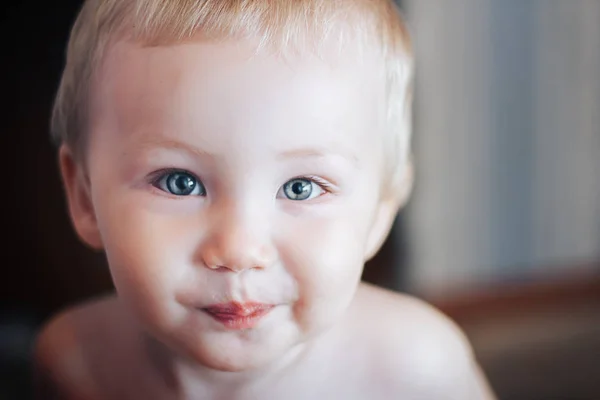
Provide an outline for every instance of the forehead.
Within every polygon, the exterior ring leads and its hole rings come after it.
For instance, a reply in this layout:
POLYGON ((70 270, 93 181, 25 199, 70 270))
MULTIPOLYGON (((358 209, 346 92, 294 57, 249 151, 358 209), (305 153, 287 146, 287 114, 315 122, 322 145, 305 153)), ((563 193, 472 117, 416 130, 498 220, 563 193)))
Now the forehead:
POLYGON ((336 143, 349 142, 351 138, 372 139, 375 132, 383 127, 385 88, 382 67, 377 54, 333 47, 330 53, 323 52, 323 57, 311 52, 289 56, 258 50, 253 43, 232 41, 216 43, 200 41, 174 45, 149 47, 123 41, 114 45, 97 77, 92 94, 92 126, 99 125, 127 140, 135 140, 152 135, 194 141, 210 151, 220 152, 240 142, 240 138, 247 138, 251 141, 257 137, 273 146, 280 147, 312 139, 336 143))

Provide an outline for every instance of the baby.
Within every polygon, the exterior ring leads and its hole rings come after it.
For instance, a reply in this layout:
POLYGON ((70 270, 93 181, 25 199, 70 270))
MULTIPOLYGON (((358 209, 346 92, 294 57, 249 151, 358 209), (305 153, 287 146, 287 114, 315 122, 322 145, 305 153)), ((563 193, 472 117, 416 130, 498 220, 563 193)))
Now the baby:
POLYGON ((379 249, 410 192, 412 175, 409 154, 412 56, 407 32, 392 0, 87 0, 74 25, 52 119, 53 135, 60 145, 59 160, 73 226, 83 243, 106 254, 117 293, 64 311, 46 324, 35 345, 36 385, 40 398, 81 399, 490 399, 494 398, 463 334, 450 320, 421 301, 360 282, 363 266, 379 249))

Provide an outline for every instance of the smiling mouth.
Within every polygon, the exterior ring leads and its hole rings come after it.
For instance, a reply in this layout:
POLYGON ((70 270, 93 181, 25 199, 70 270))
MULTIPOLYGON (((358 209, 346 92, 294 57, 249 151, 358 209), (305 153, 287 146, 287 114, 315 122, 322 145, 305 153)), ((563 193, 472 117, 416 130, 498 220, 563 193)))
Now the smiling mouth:
POLYGON ((257 303, 250 302, 246 303, 231 302, 231 303, 211 305, 200 309, 227 328, 233 330, 238 330, 251 329, 276 306, 271 304, 257 303))

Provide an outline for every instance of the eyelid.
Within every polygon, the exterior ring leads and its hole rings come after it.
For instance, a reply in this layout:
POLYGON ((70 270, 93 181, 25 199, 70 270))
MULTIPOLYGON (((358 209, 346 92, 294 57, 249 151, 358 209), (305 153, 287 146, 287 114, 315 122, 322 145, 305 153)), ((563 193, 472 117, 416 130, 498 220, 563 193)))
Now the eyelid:
POLYGON ((206 190, 205 186, 203 182, 197 175, 193 173, 188 170, 180 168, 165 168, 152 172, 147 178, 147 182, 151 185, 153 189, 159 191, 160 193, 176 199, 182 199, 190 197, 196 197, 198 196, 193 196, 185 195, 187 196, 173 194, 159 187, 160 182, 168 176, 172 174, 185 174, 190 176, 194 178, 201 187, 203 188, 204 194, 198 197, 203 197, 206 195, 206 190))
POLYGON ((151 173, 148 178, 150 183, 155 184, 159 182, 163 178, 167 175, 177 173, 190 175, 200 182, 203 182, 197 175, 187 170, 179 168, 165 168, 151 173))
POLYGON ((312 176, 308 175, 310 176, 305 176, 294 178, 291 180, 300 179, 305 179, 310 181, 313 182, 319 186, 326 192, 331 193, 335 193, 336 190, 336 186, 330 182, 324 179, 317 176, 312 176))
POLYGON ((285 186, 290 182, 297 180, 305 180, 310 182, 318 186, 323 192, 317 196, 308 199, 302 200, 296 200, 288 199, 287 196, 283 195, 282 199, 287 199, 294 202, 301 203, 309 203, 313 201, 317 201, 322 197, 327 194, 336 194, 338 188, 333 183, 318 176, 314 175, 305 175, 301 176, 297 176, 286 181, 279 189, 277 197, 279 197, 279 193, 283 191, 285 186))

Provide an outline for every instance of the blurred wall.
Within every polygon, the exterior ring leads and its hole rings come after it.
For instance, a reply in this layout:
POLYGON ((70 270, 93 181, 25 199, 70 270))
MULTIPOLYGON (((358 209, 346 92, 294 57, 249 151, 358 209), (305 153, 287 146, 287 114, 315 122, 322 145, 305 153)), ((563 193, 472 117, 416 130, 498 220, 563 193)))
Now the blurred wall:
POLYGON ((600 16, 600 0, 502 0, 403 0, 403 6, 414 38, 417 57, 417 76, 414 149, 416 162, 416 187, 406 214, 404 230, 409 241, 408 285, 422 293, 460 290, 485 282, 571 272, 600 257, 600 16))

